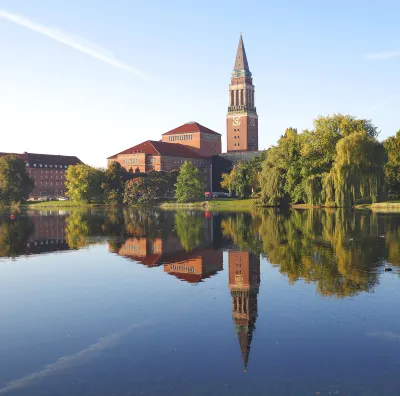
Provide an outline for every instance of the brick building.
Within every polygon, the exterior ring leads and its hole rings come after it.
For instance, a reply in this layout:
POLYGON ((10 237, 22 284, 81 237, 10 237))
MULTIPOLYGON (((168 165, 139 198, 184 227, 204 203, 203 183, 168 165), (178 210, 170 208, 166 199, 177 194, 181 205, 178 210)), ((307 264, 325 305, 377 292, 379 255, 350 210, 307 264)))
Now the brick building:
POLYGON ((212 155, 221 153, 221 135, 195 122, 191 122, 183 125, 162 135, 162 141, 155 141, 149 140, 107 158, 107 163, 108 167, 112 162, 118 162, 128 171, 137 173, 148 172, 153 170, 160 171, 169 171, 180 168, 185 161, 189 161, 199 169, 202 175, 208 190, 211 188, 211 175, 212 155))
POLYGON ((7 153, 0 153, 0 156, 5 156, 10 154, 17 155, 25 161, 27 172, 33 180, 35 184, 35 186, 30 197, 32 199, 38 199, 47 198, 56 199, 64 196, 67 190, 65 186, 65 174, 69 166, 83 163, 77 157, 73 156, 38 154, 25 152, 21 154, 7 153))
POLYGON ((204 156, 208 156, 220 154, 222 152, 221 139, 221 135, 218 133, 195 122, 189 122, 162 135, 162 142, 183 144, 188 146, 199 154, 204 156))

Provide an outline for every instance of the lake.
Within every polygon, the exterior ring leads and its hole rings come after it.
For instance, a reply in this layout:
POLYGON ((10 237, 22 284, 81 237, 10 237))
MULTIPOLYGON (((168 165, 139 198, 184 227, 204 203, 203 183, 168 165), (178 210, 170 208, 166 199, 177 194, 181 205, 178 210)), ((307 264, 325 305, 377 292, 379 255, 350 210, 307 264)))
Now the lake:
POLYGON ((338 210, 269 210, 250 213, 226 213, 89 208, 89 210, 21 211, 11 220, 8 212, 0 215, 0 395, 81 395, 85 396, 172 395, 375 395, 398 395, 400 391, 400 215, 338 210))

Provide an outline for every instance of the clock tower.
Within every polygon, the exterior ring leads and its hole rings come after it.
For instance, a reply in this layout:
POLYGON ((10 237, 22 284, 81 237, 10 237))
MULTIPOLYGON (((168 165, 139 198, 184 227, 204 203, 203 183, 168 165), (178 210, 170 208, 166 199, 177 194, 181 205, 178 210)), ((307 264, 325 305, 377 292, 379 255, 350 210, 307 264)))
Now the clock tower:
POLYGON ((227 116, 227 152, 258 151, 258 116, 256 110, 254 98, 254 86, 252 80, 252 75, 249 69, 247 58, 243 42, 241 34, 238 46, 234 68, 231 78, 231 83, 229 87, 229 104, 227 116))

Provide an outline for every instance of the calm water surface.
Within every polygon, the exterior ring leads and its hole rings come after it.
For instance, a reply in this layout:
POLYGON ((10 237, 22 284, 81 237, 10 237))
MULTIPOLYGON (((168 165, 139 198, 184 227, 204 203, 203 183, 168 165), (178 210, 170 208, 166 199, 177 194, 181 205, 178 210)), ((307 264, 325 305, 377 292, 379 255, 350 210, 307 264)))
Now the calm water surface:
POLYGON ((338 210, 268 211, 257 213, 161 212, 150 210, 21 211, 13 222, 5 212, 0 215, 0 395, 82 395, 86 396, 173 395, 400 395, 400 215, 357 213, 338 210), (385 273, 384 266, 390 266, 394 271, 385 273))

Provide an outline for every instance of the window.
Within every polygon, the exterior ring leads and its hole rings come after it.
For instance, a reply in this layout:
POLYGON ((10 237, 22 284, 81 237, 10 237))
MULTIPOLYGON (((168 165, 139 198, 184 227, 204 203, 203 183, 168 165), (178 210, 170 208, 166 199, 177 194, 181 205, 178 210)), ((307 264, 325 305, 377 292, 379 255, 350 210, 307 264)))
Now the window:
POLYGON ((26 163, 26 167, 29 167, 29 163, 26 163))
POLYGON ((48 166, 51 168, 54 166, 50 165, 48 166))
POLYGON ((45 164, 44 167, 47 168, 47 164, 45 164))

